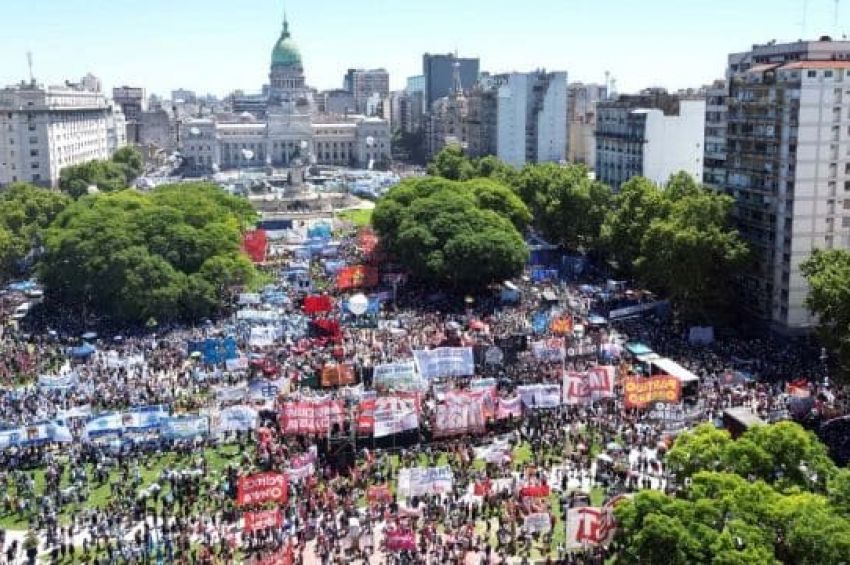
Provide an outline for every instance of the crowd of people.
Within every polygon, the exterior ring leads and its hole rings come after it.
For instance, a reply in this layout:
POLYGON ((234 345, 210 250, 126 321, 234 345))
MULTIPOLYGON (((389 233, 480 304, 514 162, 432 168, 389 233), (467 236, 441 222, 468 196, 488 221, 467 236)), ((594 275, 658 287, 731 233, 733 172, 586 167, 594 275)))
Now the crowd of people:
MULTIPOLYGON (((746 406, 767 420, 790 416, 788 382, 806 389, 806 410, 848 412, 850 395, 829 383, 817 352, 805 347, 726 337, 696 347, 674 320, 650 316, 591 323, 592 313, 604 313, 630 295, 587 292, 587 284, 601 281, 516 280, 512 298, 494 292, 468 297, 402 284, 338 288, 320 253, 306 261, 312 289, 293 284, 289 267, 306 263, 280 252, 279 281, 248 299, 253 311, 275 313, 262 323, 246 321, 234 303, 232 316, 193 327, 151 328, 134 336, 88 336, 89 350, 81 351, 81 341, 10 330, 4 333, 0 423, 7 430, 48 422, 66 427, 71 434, 60 441, 0 441, 0 524, 7 525, 0 540, 0 562, 32 562, 39 554, 53 563, 532 563, 603 563, 612 549, 604 543, 570 544, 565 518, 570 507, 598 506, 619 495, 645 488, 673 491, 679 486, 664 466, 663 455, 675 434, 701 421, 714 421, 730 406, 746 406), (700 378, 698 386, 662 417, 653 411, 625 408, 621 381, 641 365, 622 346, 638 341, 677 361, 700 378), (173 417, 211 413, 233 405, 249 405, 259 416, 250 428, 175 437, 150 429, 101 437, 88 432, 95 417, 152 407, 173 417), (474 371, 458 376, 429 376, 394 387, 374 382, 378 367, 412 361, 415 352, 443 347, 474 352, 474 371), (611 367, 611 391, 587 402, 545 402, 523 396, 523 386, 563 385, 565 373, 583 374, 598 367, 611 367), (358 413, 365 400, 397 395, 415 409, 417 425, 383 436, 357 428, 358 413), (317 419, 325 427, 313 433, 291 433, 282 415, 288 402, 341 401, 345 408, 338 418, 317 419), (440 406, 459 393, 471 398, 483 387, 482 420, 454 433, 441 433, 440 406), (240 503, 240 479, 264 473, 281 473, 287 477, 287 496, 260 504, 240 503), (449 483, 408 494, 400 485, 411 468, 447 469, 449 483), (188 343, 232 336, 239 356, 212 363, 188 343), (344 305, 362 290, 381 305, 364 315, 353 314, 344 305), (305 295, 329 297, 332 307, 305 313, 305 295), (252 395, 249 383, 274 383, 273 394, 252 395), (337 368, 337 380, 328 386, 323 374, 330 365, 337 368), (247 525, 263 512, 274 518, 268 525, 247 525), (555 354, 540 355, 532 344, 544 342, 555 354), (273 338, 252 329, 277 324, 273 338), (519 397, 521 410, 497 410, 519 397), (351 380, 341 379, 342 366, 351 367, 351 380), (234 399, 230 392, 242 387, 250 392, 234 399), (549 323, 535 327, 542 314, 549 323)), ((348 235, 333 247, 333 261, 375 268, 361 238, 348 235)))

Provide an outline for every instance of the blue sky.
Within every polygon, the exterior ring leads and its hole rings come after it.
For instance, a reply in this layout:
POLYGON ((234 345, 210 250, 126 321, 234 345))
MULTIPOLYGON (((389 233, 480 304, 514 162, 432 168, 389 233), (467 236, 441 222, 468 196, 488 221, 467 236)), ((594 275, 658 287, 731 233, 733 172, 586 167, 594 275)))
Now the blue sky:
MULTIPOLYGON (((676 88, 701 85, 723 75, 726 55, 775 38, 780 41, 802 38, 803 0, 432 0, 286 0, 291 29, 304 58, 308 83, 319 88, 339 87, 347 67, 385 67, 390 71, 392 88, 403 88, 405 76, 421 73, 421 53, 459 51, 460 55, 480 56, 483 70, 495 72, 530 70, 539 67, 570 72, 569 81, 602 82, 605 70, 611 70, 621 93, 655 85, 676 88)), ((14 83, 27 76, 26 51, 33 51, 35 76, 42 82, 57 83, 93 72, 109 87, 128 83, 163 95, 178 87, 223 95, 236 88, 255 92, 267 79, 270 50, 281 29, 283 0, 33 0, 21 2, 5 1, 0 22, 0 84, 14 83)), ((838 31, 834 25, 834 0, 808 0, 805 37, 850 34, 850 0, 841 0, 838 31)))

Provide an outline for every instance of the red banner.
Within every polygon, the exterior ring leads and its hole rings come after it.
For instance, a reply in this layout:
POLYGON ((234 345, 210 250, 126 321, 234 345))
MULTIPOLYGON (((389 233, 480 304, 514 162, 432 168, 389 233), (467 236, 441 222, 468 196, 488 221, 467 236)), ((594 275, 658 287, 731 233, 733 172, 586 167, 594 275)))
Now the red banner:
POLYGON ((244 512, 244 532, 249 534, 259 530, 270 528, 280 528, 282 525, 282 515, 279 508, 256 512, 244 512))
POLYGON ((414 533, 408 530, 385 531, 385 538, 386 548, 391 551, 416 551, 416 541, 414 533))
POLYGON ((393 502, 393 497, 388 485, 385 484, 381 485, 376 485, 368 487, 367 492, 367 501, 371 504, 378 504, 383 503, 388 504, 393 502))
POLYGON ((364 287, 369 288, 379 285, 379 274, 376 268, 369 266, 359 265, 344 268, 340 270, 337 276, 337 288, 340 290, 345 290, 364 287))
POLYGON ((320 313, 330 312, 333 307, 331 297, 326 295, 310 295, 305 298, 303 304, 303 311, 309 315, 320 313))
POLYGON ((335 342, 341 342, 343 337, 341 326, 339 320, 331 319, 318 319, 310 322, 317 333, 322 338, 328 338, 335 342))
POLYGON ((550 493, 550 486, 543 484, 545 485, 529 485, 523 486, 520 490, 520 497, 543 498, 548 497, 550 493))
POLYGON ((522 404, 521 397, 517 396, 511 398, 499 398, 497 403, 496 418, 499 420, 513 418, 520 418, 522 415, 522 404))
POLYGON ((242 506, 256 504, 261 504, 272 501, 280 502, 285 504, 288 499, 288 484, 285 475, 278 473, 262 473, 239 477, 237 485, 237 505, 242 506))
POLYGON ((293 435, 304 435, 327 434, 334 424, 343 425, 345 412, 343 402, 339 400, 303 400, 301 401, 285 403, 282 408, 280 422, 282 433, 293 435))
POLYGON ((485 496, 490 493, 492 486, 492 482, 488 478, 483 481, 474 483, 474 487, 473 491, 475 496, 485 496))
POLYGON ((345 386, 354 384, 355 380, 353 365, 345 364, 328 364, 323 367, 321 374, 321 387, 345 386))
POLYGON ((653 376, 648 378, 626 377, 624 384, 624 403, 626 408, 642 408, 655 403, 678 403, 681 398, 681 382, 673 376, 653 376))
POLYGON ((251 259, 254 263, 260 263, 265 262, 268 245, 267 233, 262 229, 247 231, 243 234, 242 249, 251 259))

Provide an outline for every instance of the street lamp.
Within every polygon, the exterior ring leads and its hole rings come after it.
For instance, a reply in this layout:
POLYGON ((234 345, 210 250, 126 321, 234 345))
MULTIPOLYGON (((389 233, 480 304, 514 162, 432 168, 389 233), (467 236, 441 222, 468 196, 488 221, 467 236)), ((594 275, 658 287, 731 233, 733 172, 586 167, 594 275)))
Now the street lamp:
POLYGON ((828 356, 826 347, 821 347, 820 354, 820 360, 823 366, 824 377, 823 380, 823 384, 826 389, 829 385, 828 372, 828 362, 827 364, 828 356))

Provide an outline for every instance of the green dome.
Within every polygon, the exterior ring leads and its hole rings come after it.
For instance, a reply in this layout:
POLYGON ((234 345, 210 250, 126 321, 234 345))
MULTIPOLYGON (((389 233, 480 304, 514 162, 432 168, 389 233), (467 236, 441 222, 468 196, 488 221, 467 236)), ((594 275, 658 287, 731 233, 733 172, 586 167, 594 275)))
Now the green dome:
POLYGON ((302 67, 302 63, 301 56, 298 47, 292 39, 288 29, 288 22, 284 19, 284 25, 282 34, 274 46, 271 57, 271 65, 292 66, 302 67))

